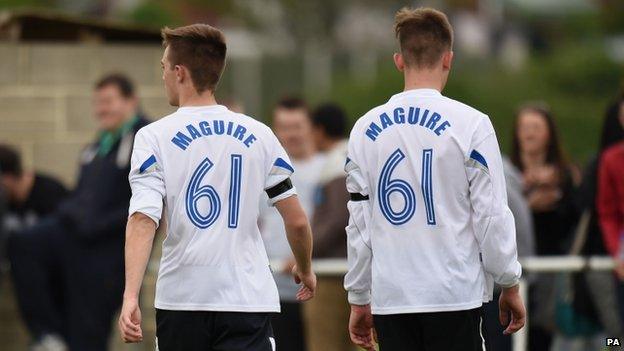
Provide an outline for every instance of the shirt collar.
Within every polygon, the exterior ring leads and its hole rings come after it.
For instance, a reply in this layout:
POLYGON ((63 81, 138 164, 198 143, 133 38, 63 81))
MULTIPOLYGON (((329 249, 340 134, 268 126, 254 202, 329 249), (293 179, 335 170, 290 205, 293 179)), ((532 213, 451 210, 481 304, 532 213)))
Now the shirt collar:
POLYGON ((183 106, 179 107, 177 111, 180 112, 191 112, 201 110, 219 111, 223 111, 227 110, 227 107, 223 105, 216 104, 214 105, 193 106, 183 106))
POLYGON ((413 89, 405 91, 402 92, 394 95, 390 98, 390 101, 392 101, 406 97, 420 97, 437 96, 441 96, 441 94, 438 90, 429 88, 421 88, 419 89, 413 89))

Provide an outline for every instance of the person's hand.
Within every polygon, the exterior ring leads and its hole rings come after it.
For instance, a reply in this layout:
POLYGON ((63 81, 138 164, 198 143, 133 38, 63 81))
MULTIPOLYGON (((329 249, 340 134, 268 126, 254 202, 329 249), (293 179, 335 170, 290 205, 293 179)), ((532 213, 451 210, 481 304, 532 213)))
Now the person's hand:
POLYGON ((523 176, 525 186, 531 187, 547 186, 551 186, 556 187, 558 183, 559 179, 558 173, 557 169, 553 166, 540 166, 530 169, 524 171, 523 176))
POLYGON ((614 269, 617 276, 621 281, 624 281, 624 260, 620 258, 616 258, 615 261, 615 265, 614 269))
POLYGON ((560 190, 556 188, 536 188, 528 194, 527 198, 529 206, 532 210, 539 212, 547 211, 552 209, 556 206, 557 202, 561 199, 562 195, 560 190))
POLYGON ((296 295, 297 300, 301 301, 305 301, 309 300, 314 297, 316 289, 317 279, 315 273, 311 270, 308 272, 301 272, 296 264, 292 267, 292 273, 294 277, 294 281, 298 284, 302 284, 302 285, 296 295))
POLYGON ((129 343, 134 343, 141 342, 143 338, 141 327, 141 314, 137 298, 124 298, 124 299, 118 323, 121 337, 124 342, 129 343))
POLYGON ((519 285, 507 288, 503 288, 499 300, 499 320, 502 326, 507 326, 503 333, 507 335, 513 334, 519 330, 525 325, 526 315, 525 307, 519 292, 519 285))
POLYGON ((370 305, 351 305, 351 310, 348 327, 351 341, 356 345, 368 351, 375 351, 374 341, 376 341, 376 337, 373 324, 373 320, 370 305))

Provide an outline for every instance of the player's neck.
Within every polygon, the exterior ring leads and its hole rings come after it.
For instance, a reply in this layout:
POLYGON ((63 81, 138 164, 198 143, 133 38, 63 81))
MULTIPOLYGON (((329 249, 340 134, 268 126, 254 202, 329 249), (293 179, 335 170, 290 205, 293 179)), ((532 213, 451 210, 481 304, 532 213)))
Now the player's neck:
POLYGON ((417 89, 433 89, 441 92, 444 86, 445 80, 443 74, 436 69, 430 70, 422 70, 410 69, 404 71, 404 81, 405 79, 404 91, 412 90, 417 89))
POLYGON ((201 93, 197 93, 193 88, 192 91, 181 92, 179 98, 179 107, 205 106, 216 105, 217 103, 213 92, 208 90, 201 93))

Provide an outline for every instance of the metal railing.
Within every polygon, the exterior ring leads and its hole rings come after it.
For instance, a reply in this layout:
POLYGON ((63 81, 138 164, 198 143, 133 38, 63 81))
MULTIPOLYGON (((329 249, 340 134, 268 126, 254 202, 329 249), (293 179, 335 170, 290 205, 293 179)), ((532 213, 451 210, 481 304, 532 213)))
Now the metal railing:
MULTIPOLYGON (((612 270, 614 266, 614 262, 610 257, 596 256, 589 257, 575 256, 542 256, 540 257, 527 257, 520 260, 523 268, 523 273, 572 272, 577 272, 585 270, 612 270)), ((346 260, 342 259, 322 259, 313 261, 313 266, 317 276, 340 276, 345 274, 348 268, 346 260)), ((513 335, 512 345, 514 351, 527 351, 528 339, 527 327, 525 327, 513 335)), ((520 293, 526 306, 529 306, 528 285, 523 278, 520 283, 520 293)), ((277 262, 271 265, 275 268, 279 268, 281 264, 277 262)), ((527 326, 528 322, 529 315, 527 316, 527 326)))
MULTIPOLYGON (((587 270, 602 271, 614 269, 614 262, 610 257, 604 256, 593 256, 589 257, 577 256, 541 256, 539 257, 526 257, 520 260, 523 270, 523 274, 530 273, 576 272, 587 270)), ((327 276, 343 276, 347 271, 348 267, 346 259, 318 259, 313 262, 314 270, 318 277, 327 276)), ((526 351, 528 343, 528 329, 525 325, 525 327, 513 335, 512 343, 514 351, 526 351)), ((525 279, 521 279, 520 284, 520 293, 526 306, 529 306, 528 285, 525 279)), ((276 270, 281 270, 284 263, 283 261, 272 261, 271 266, 276 270)), ((157 270, 158 262, 151 262, 150 269, 157 270)), ((528 319, 531 315, 527 315, 527 326, 528 324, 528 319)))

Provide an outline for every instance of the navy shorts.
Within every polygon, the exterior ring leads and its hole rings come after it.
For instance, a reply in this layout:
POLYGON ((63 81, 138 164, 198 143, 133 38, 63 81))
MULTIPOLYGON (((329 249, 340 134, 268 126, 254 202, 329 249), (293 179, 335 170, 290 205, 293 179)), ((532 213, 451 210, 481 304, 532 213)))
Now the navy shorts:
POLYGON ((221 312, 209 311, 174 311, 157 309, 156 314, 158 351, 275 351, 275 342, 271 325, 272 313, 221 312))

